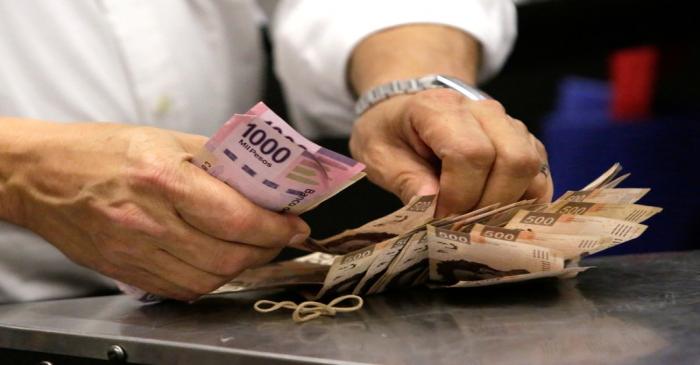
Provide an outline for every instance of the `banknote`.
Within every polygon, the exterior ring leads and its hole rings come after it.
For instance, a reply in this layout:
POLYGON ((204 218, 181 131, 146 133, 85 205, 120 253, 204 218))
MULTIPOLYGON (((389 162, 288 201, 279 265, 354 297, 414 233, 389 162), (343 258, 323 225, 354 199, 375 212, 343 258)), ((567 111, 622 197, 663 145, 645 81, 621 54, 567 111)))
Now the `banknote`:
POLYGON ((422 226, 433 220, 436 203, 436 195, 416 196, 407 204, 398 210, 386 216, 379 218, 357 228, 351 229, 321 240, 309 240, 306 244, 307 248, 322 250, 327 252, 341 254, 353 251, 400 235, 422 226))
MULTIPOLYGON (((254 115, 261 119, 287 138, 294 141, 315 156, 315 160, 321 164, 325 173, 331 180, 333 188, 328 190, 319 198, 306 204, 303 209, 305 211, 312 209, 322 201, 328 199, 365 176, 364 169, 364 165, 348 157, 325 148, 309 140, 298 132, 263 103, 261 101, 245 114, 254 115)), ((303 175, 302 171, 292 170, 303 175)))
POLYGON ((504 241, 519 242, 547 248, 554 250, 559 251, 565 259, 572 259, 579 258, 597 251, 601 247, 609 247, 613 242, 612 236, 574 235, 545 233, 537 231, 518 229, 513 229, 476 224, 469 233, 470 242, 479 243, 498 241, 504 241))
POLYGON ((429 222, 431 224, 439 227, 443 227, 452 225, 464 220, 469 219, 475 216, 490 212, 498 208, 501 204, 498 203, 487 206, 468 212, 461 214, 455 214, 445 217, 439 219, 435 219, 429 222))
POLYGON ((298 214, 308 210, 363 176, 364 165, 352 159, 322 147, 310 141, 297 132, 263 103, 259 103, 243 115, 235 115, 207 142, 204 149, 194 157, 193 162, 209 173, 231 186, 255 203, 271 210, 298 214))
POLYGON ((216 294, 257 290, 296 287, 320 287, 329 271, 329 266, 310 262, 288 260, 269 264, 256 268, 246 270, 235 278, 209 294, 216 294))
POLYGON ((542 210, 543 212, 603 217, 623 220, 632 222, 641 223, 662 211, 662 208, 636 204, 610 204, 604 203, 582 202, 567 201, 563 200, 553 204, 542 210))
POLYGON ((383 292, 389 290, 400 288, 411 287, 421 275, 428 263, 428 244, 425 230, 419 230, 414 232, 398 254, 390 264, 385 273, 367 290, 367 294, 374 294, 383 292))
POLYGON ((518 211, 522 209, 530 210, 534 207, 539 207, 539 204, 535 204, 535 199, 530 200, 524 200, 490 210, 490 211, 468 217, 452 224, 449 228, 450 230, 461 231, 466 231, 470 230, 473 224, 487 222, 490 224, 497 224, 492 222, 507 222, 518 211))
POLYGON ((384 247, 376 256, 366 271, 362 278, 353 290, 353 294, 359 295, 366 294, 369 288, 370 288, 386 273, 388 268, 395 258, 409 241, 414 234, 405 234, 403 235, 392 239, 392 243, 384 247))
POLYGON ((503 206, 499 204, 495 204, 483 207, 466 213, 433 220, 427 223, 434 226, 452 230, 467 231, 475 224, 482 222, 500 221, 507 222, 518 210, 523 209, 531 210, 534 207, 540 208, 540 204, 534 204, 535 199, 520 201, 503 206))
POLYGON ((598 189, 602 187, 606 184, 611 182, 622 170, 622 167, 620 163, 614 163, 611 167, 598 177, 592 181, 587 185, 580 190, 586 191, 598 189))
POLYGON ((555 203, 559 203, 563 201, 599 203, 618 204, 634 204, 651 190, 647 188, 614 188, 612 189, 600 189, 592 190, 568 191, 555 201, 555 203))
POLYGON ((535 203, 531 200, 502 205, 497 204, 439 219, 434 218, 436 196, 419 196, 397 211, 361 226, 322 240, 310 240, 307 249, 319 250, 289 263, 276 263, 248 270, 215 293, 285 287, 317 290, 310 295, 316 298, 331 298, 346 294, 368 295, 425 284, 432 288, 443 287, 453 288, 492 285, 550 277, 569 278, 588 268, 578 266, 579 260, 586 255, 602 251, 639 236, 646 228, 641 222, 660 212, 661 208, 635 204, 649 189, 616 188, 627 175, 618 176, 621 167, 614 166, 582 190, 568 192, 552 204, 535 203))
POLYGON ((615 219, 600 217, 553 213, 535 212, 521 210, 504 227, 509 228, 529 230, 545 233, 552 233, 582 235, 606 235, 613 238, 613 243, 620 243, 636 238, 646 230, 647 226, 641 224, 615 219))
POLYGON ((317 296, 319 298, 334 297, 351 292, 363 278, 367 270, 375 259, 388 247, 393 244, 396 238, 391 238, 379 243, 336 257, 332 265, 329 270, 322 287, 317 296))
POLYGON ((324 252, 316 252, 293 259, 294 261, 330 266, 338 255, 329 254, 324 252))
POLYGON ((631 175, 630 173, 626 173, 626 174, 620 176, 602 185, 600 188, 605 189, 610 189, 615 188, 625 180, 631 175))
POLYGON ((461 232, 448 230, 428 225, 427 230, 427 237, 430 277, 431 282, 445 283, 449 285, 462 281, 477 281, 494 278, 550 271, 561 271, 564 267, 564 257, 557 251, 542 247, 518 242, 501 240, 483 240, 479 242, 471 242, 469 234, 461 232))
POLYGON ((427 283, 429 279, 429 269, 428 267, 424 267, 421 273, 417 275, 411 286, 416 286, 423 285, 427 284, 427 283))
POLYGON ((435 283, 430 283, 429 285, 434 288, 461 288, 487 286, 501 284, 520 282, 528 280, 540 279, 550 277, 554 277, 567 278, 572 277, 579 273, 590 269, 590 267, 566 267, 559 270, 543 271, 530 273, 491 277, 486 279, 465 281, 461 281, 448 285, 443 285, 435 283))

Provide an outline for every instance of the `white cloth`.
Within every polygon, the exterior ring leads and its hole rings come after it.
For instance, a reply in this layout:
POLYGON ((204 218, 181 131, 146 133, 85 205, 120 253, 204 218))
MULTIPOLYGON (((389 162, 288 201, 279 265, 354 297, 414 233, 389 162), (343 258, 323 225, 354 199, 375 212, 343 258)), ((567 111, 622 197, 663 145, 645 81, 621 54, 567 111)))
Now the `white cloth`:
POLYGON ((329 1, 325 0, 284 1, 278 9, 277 23, 273 23, 273 38, 275 46, 275 66, 287 97, 292 117, 297 123, 297 130, 308 136, 328 136, 349 135, 352 125, 354 101, 346 85, 346 65, 353 49, 362 39, 379 30, 404 24, 419 23, 438 23, 464 30, 480 41, 483 55, 478 80, 483 82, 501 68, 511 49, 516 33, 515 6, 508 0, 382 0, 329 1))
MULTIPOLYGON (((259 28, 267 19, 254 0, 91 0, 69 1, 31 0, 0 0, 0 115, 34 118, 59 122, 84 121, 104 121, 144 124, 210 136, 233 113, 245 111, 261 97, 265 57, 259 28)), ((370 34, 383 28, 409 23, 439 23, 457 27, 473 34, 482 44, 484 55, 481 77, 487 77, 501 66, 511 47, 515 32, 514 6, 507 0, 437 0, 371 1, 285 0, 280 4, 273 20, 277 72, 283 84, 295 120, 301 131, 310 136, 348 134, 353 118, 351 97, 344 84, 345 65, 354 45, 370 34)), ((106 278, 71 263, 49 244, 32 233, 0 222, 0 302, 24 301, 79 296, 98 288, 113 285, 106 278)))

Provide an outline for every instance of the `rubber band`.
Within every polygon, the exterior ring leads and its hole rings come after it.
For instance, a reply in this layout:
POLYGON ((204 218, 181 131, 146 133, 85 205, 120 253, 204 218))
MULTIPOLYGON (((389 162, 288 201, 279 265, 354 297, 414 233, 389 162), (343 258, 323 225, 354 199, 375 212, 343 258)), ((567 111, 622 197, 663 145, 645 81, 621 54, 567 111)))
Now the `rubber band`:
POLYGON ((307 301, 297 304, 291 301, 287 301, 277 302, 269 300, 259 300, 254 304, 254 308, 257 312, 264 313, 268 313, 273 312, 282 308, 293 310, 292 317, 293 321, 299 323, 309 321, 322 316, 334 316, 338 313, 344 313, 356 311, 362 308, 364 302, 361 296, 350 294, 335 298, 327 304, 314 301, 307 301), (353 306, 338 306, 341 302, 352 300, 356 302, 353 306))

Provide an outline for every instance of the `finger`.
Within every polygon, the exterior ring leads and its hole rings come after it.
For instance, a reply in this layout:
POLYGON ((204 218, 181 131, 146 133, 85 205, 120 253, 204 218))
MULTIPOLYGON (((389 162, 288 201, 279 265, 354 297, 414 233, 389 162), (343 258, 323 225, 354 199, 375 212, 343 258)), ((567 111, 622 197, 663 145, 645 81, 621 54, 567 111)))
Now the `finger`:
POLYGON ((550 178, 541 173, 533 179, 531 183, 527 188, 523 195, 522 199, 536 199, 536 203, 547 203, 551 202, 553 191, 550 178))
POLYGON ((304 241, 309 235, 310 229, 306 223, 296 215, 276 213, 257 206, 232 188, 193 165, 188 163, 183 163, 183 169, 189 183, 183 194, 174 202, 176 210, 185 221, 205 233, 226 241, 233 241, 263 247, 279 247, 304 241))
POLYGON ((167 298, 184 301, 189 301, 197 298, 199 295, 194 292, 170 282, 141 268, 132 265, 122 266, 118 268, 111 264, 103 273, 121 282, 138 288, 152 294, 167 298))
POLYGON ((547 154, 545 147, 538 139, 531 135, 530 141, 537 151, 543 164, 538 174, 527 189, 523 197, 525 199, 537 199, 537 202, 546 203, 551 202, 553 195, 553 182, 548 163, 547 154))
POLYGON ((427 195, 438 194, 439 184, 435 171, 431 165, 413 152, 409 145, 400 144, 374 144, 363 151, 366 161, 372 161, 366 165, 369 179, 376 184, 400 197, 403 202, 407 203, 413 197, 417 195, 427 195))
POLYGON ((475 105, 472 111, 480 122, 486 133, 494 144, 496 149, 496 159, 477 207, 487 206, 496 203, 508 204, 520 200, 528 187, 539 172, 541 161, 540 157, 530 140, 530 133, 522 129, 519 123, 514 123, 499 104, 495 102, 475 105))
POLYGON ((225 241, 212 237, 182 222, 181 224, 174 224, 169 235, 153 243, 158 247, 180 260, 198 269, 217 276, 232 277, 247 269, 270 261, 280 252, 281 248, 268 248, 225 241))
POLYGON ((414 115, 411 119, 417 132, 425 143, 430 147, 441 162, 441 168, 439 181, 440 191, 436 216, 440 217, 453 213, 464 211, 474 207, 480 199, 484 186, 495 157, 495 148, 478 123, 466 108, 455 108, 427 115, 414 115))
POLYGON ((230 279, 230 277, 217 275, 205 271, 195 267, 179 259, 163 249, 157 248, 148 254, 148 263, 141 266, 151 273, 193 293, 200 295, 206 294, 218 288, 230 279))

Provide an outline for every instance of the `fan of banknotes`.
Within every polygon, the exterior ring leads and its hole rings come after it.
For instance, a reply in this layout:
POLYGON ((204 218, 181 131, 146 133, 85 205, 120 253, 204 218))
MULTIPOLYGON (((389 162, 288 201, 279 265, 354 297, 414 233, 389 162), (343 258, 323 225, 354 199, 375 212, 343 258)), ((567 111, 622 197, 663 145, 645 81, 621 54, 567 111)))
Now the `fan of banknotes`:
MULTIPOLYGON (((567 192, 552 203, 544 204, 529 200, 502 206, 494 205, 435 220, 436 196, 418 196, 394 213, 325 239, 309 239, 305 245, 312 253, 294 260, 278 262, 248 270, 211 294, 291 287, 314 298, 331 298, 346 294, 366 295, 423 285, 431 287, 472 287, 550 277, 572 277, 589 268, 579 266, 580 259, 638 237, 648 227, 640 223, 660 212, 661 208, 636 204, 650 189, 644 188, 616 188, 630 174, 620 175, 621 165, 617 163, 581 190, 567 192)), ((259 103, 245 114, 236 115, 222 127, 194 160, 199 166, 236 189, 254 202, 269 209, 299 214, 314 207, 363 177, 364 166, 358 162, 308 141, 263 104, 259 103)))

